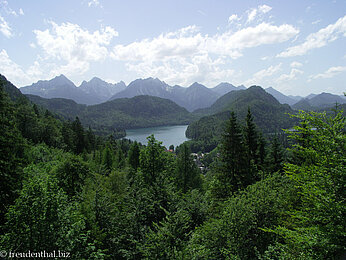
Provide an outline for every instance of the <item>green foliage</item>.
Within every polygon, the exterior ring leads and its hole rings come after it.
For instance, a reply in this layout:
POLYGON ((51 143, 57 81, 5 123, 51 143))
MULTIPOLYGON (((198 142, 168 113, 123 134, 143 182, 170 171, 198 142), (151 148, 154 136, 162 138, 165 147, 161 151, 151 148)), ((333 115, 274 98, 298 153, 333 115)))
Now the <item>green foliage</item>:
POLYGON ((24 184, 19 196, 14 205, 10 207, 6 216, 7 222, 5 227, 7 232, 2 238, 1 243, 4 249, 13 251, 26 252, 29 250, 52 252, 58 248, 72 253, 74 257, 82 256, 85 251, 87 246, 84 242, 84 221, 78 210, 78 205, 72 202, 69 202, 67 197, 62 190, 58 187, 57 181, 53 176, 46 174, 48 167, 29 166, 23 170, 28 177, 24 184))
POLYGON ((2 87, 3 82, 0 82, 0 130, 0 190, 0 227, 4 222, 4 215, 7 210, 7 208, 14 200, 20 185, 22 176, 21 173, 21 167, 24 148, 24 141, 16 127, 14 115, 14 108, 6 94, 3 90, 2 87))
POLYGON ((340 111, 336 116, 327 116, 326 113, 307 112, 300 112, 296 117, 301 120, 300 125, 295 127, 294 131, 290 132, 292 138, 297 142, 293 149, 294 154, 297 158, 297 164, 287 164, 285 170, 296 186, 300 201, 290 213, 289 225, 278 226, 274 231, 284 237, 287 244, 288 244, 287 251, 296 255, 307 252, 315 259, 336 259, 345 253, 345 243, 346 230, 344 217, 346 213, 345 202, 345 188, 346 180, 345 157, 346 151, 345 118, 340 111))
POLYGON ((188 259, 255 259, 258 253, 264 252, 268 246, 277 240, 277 236, 272 233, 265 232, 262 228, 269 228, 279 224, 286 209, 290 198, 294 196, 293 188, 288 179, 279 175, 275 175, 249 186, 246 190, 236 194, 223 204, 223 210, 220 215, 210 219, 206 222, 194 232, 187 248, 189 255, 188 259))
POLYGON ((139 159, 140 151, 139 144, 135 141, 131 146, 128 155, 128 164, 136 171, 139 166, 139 159))
POLYGON ((175 179, 176 184, 178 189, 185 193, 189 190, 201 187, 201 181, 200 172, 192 158, 190 150, 186 144, 182 144, 179 148, 179 152, 176 160, 175 179))
POLYGON ((227 123, 220 148, 220 162, 216 173, 214 182, 212 185, 212 190, 213 196, 217 199, 225 199, 238 190, 244 188, 253 182, 253 178, 249 173, 249 167, 247 159, 246 148, 244 144, 242 132, 237 122, 236 115, 232 112, 230 117, 227 123))

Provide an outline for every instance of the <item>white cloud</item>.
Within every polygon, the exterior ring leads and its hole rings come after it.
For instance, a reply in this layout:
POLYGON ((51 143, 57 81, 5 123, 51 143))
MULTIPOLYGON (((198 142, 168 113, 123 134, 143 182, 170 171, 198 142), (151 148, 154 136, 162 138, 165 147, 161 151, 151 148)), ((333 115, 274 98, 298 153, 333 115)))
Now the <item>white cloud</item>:
POLYGON ((229 17, 228 22, 231 23, 232 23, 239 20, 241 19, 237 16, 239 15, 233 14, 229 17))
POLYGON ((27 83, 29 82, 29 78, 20 66, 11 60, 6 51, 7 50, 2 49, 0 52, 0 68, 1 74, 5 75, 8 80, 15 84, 20 84, 27 83))
POLYGON ((291 63, 290 66, 290 67, 294 68, 298 68, 303 66, 303 64, 299 62, 295 61, 291 63))
POLYGON ((264 85, 269 82, 267 81, 269 80, 265 79, 270 77, 281 70, 282 63, 280 63, 274 66, 273 65, 265 69, 263 69, 253 74, 252 78, 244 82, 244 85, 248 85, 246 86, 253 85, 264 85))
POLYGON ((336 23, 328 25, 328 26, 319 30, 318 32, 308 35, 305 41, 301 44, 287 48, 286 50, 277 55, 277 57, 288 57, 304 55, 309 51, 313 49, 320 48, 336 40, 340 37, 346 37, 346 16, 338 19, 336 23))
POLYGON ((247 21, 247 23, 249 23, 255 20, 255 18, 259 15, 267 13, 273 8, 267 5, 262 5, 255 8, 253 8, 247 11, 248 16, 247 21))
POLYGON ((13 36, 12 30, 8 24, 2 16, 0 16, 0 31, 5 37, 9 38, 13 36))
POLYGON ((295 68, 292 68, 289 74, 283 74, 275 81, 278 83, 289 81, 297 79, 297 76, 304 73, 303 71, 295 68))
POLYGON ((22 8, 19 9, 19 14, 22 15, 24 15, 24 12, 22 8))
POLYGON ((313 75, 309 77, 309 81, 311 81, 313 79, 317 79, 322 78, 322 79, 335 77, 337 75, 341 73, 346 71, 346 66, 335 66, 330 68, 324 72, 316 75, 313 75))
POLYGON ((57 64, 66 63, 60 66, 56 66, 50 71, 54 74, 60 74, 73 75, 86 72, 89 68, 89 63, 93 61, 103 61, 109 54, 107 47, 111 42, 114 37, 118 36, 118 33, 111 27, 106 27, 91 33, 76 24, 66 23, 59 25, 53 22, 49 22, 52 28, 42 31, 38 30, 34 30, 36 37, 38 47, 41 47, 44 52, 44 59, 57 64))
POLYGON ((235 73, 233 69, 225 70, 223 64, 231 59, 237 59, 243 55, 243 50, 266 44, 274 44, 286 41, 295 36, 299 31, 292 26, 286 24, 278 26, 262 23, 256 26, 244 28, 235 32, 229 31, 212 35, 202 35, 196 26, 188 26, 177 31, 159 35, 160 36, 150 39, 145 39, 131 43, 127 45, 118 45, 114 46, 111 56, 113 59, 127 62, 127 69, 135 72, 143 77, 148 76, 156 76, 168 82, 173 82, 175 77, 177 79, 174 83, 184 83, 196 81, 196 78, 203 79, 206 81, 214 81, 217 76, 219 81, 222 76, 228 77, 235 73), (207 77, 215 77, 208 80, 207 77))
POLYGON ((183 84, 191 83, 198 79, 206 81, 215 81, 217 76, 219 81, 222 76, 229 77, 236 72, 231 69, 225 69, 223 65, 231 59, 236 59, 242 56, 244 49, 256 47, 261 45, 278 43, 286 41, 295 36, 299 31, 291 25, 284 24, 277 26, 265 23, 261 23, 256 26, 243 28, 235 32, 229 31, 212 35, 203 35, 196 26, 189 26, 173 32, 162 34, 157 37, 134 42, 127 45, 118 45, 114 46, 111 56, 114 60, 125 61, 127 70, 135 72, 143 77, 150 76, 156 76, 168 82, 183 84), (215 77, 209 79, 206 77, 215 77))
POLYGON ((93 0, 89 2, 88 3, 89 8, 90 7, 95 6, 99 6, 100 4, 99 0, 93 0))
POLYGON ((258 7, 258 10, 262 13, 264 14, 270 11, 271 11, 272 7, 266 5, 262 5, 258 7))
POLYGON ((313 21, 312 24, 313 25, 317 24, 321 22, 321 20, 315 20, 317 21, 313 21))
POLYGON ((257 14, 257 9, 252 9, 248 11, 248 17, 247 22, 249 23, 254 20, 257 14))

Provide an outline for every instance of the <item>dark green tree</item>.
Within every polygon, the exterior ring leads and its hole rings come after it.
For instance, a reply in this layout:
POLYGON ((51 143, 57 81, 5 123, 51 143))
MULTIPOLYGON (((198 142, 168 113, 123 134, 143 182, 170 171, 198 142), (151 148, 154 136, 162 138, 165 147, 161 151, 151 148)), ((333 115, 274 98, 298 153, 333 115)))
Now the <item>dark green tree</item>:
POLYGON ((78 117, 77 116, 75 120, 72 124, 72 129, 74 133, 74 152, 77 154, 79 154, 83 152, 83 151, 86 147, 85 139, 85 135, 83 127, 78 117))
POLYGON ((140 149, 138 143, 135 141, 131 146, 128 153, 128 162, 131 167, 136 171, 139 166, 139 161, 140 149))
POLYGON ((227 121, 220 148, 220 161, 219 166, 217 170, 216 177, 212 190, 215 197, 220 199, 224 199, 228 197, 231 193, 243 188, 252 183, 252 177, 248 173, 248 162, 247 158, 246 149, 243 140, 242 132, 238 124, 236 116, 234 112, 232 112, 230 117, 228 121, 227 121))
POLYGON ((259 148, 258 132, 256 128, 256 126, 253 120, 253 117, 249 106, 248 109, 246 119, 246 123, 244 129, 244 133, 245 145, 246 147, 248 160, 250 166, 250 162, 253 161, 255 165, 256 164, 258 163, 258 146, 259 148))
POLYGON ((268 156, 268 170, 272 173, 277 172, 281 172, 283 171, 284 163, 284 150, 278 139, 277 135, 275 135, 271 142, 271 144, 268 156))
POLYGON ((140 169, 143 173, 144 179, 147 184, 152 184, 158 181, 162 173, 165 169, 165 163, 164 148, 161 144, 163 143, 157 141, 153 134, 147 138, 148 142, 146 148, 142 149, 140 155, 140 169))
POLYGON ((103 150, 102 155, 102 163, 109 172, 112 169, 114 161, 114 157, 113 150, 111 148, 109 143, 107 143, 107 144, 103 150))
POLYGON ((3 90, 2 86, 3 82, 0 81, 0 157, 0 227, 4 222, 4 217, 9 205, 12 204, 17 195, 17 191, 20 187, 22 178, 21 171, 21 167, 24 148, 24 141, 16 127, 15 122, 14 113, 15 109, 12 103, 9 99, 7 95, 3 90))
POLYGON ((196 188, 200 188, 201 184, 200 172, 192 158, 191 153, 189 148, 186 144, 182 144, 179 148, 179 152, 176 160, 175 179, 176 184, 179 190, 180 190, 184 193, 185 193, 189 190, 196 188))

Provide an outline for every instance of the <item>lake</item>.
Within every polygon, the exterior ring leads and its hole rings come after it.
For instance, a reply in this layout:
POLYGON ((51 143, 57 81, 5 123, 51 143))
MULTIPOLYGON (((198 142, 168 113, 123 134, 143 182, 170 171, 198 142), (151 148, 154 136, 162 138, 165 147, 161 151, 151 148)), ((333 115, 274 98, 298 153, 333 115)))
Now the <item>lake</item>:
POLYGON ((167 126, 155 127, 147 128, 133 129, 126 130, 126 137, 124 137, 133 141, 141 142, 143 144, 147 145, 147 140, 146 138, 152 134, 154 134, 156 140, 161 141, 164 146, 168 149, 169 146, 173 144, 175 147, 181 144, 185 141, 190 140, 185 136, 185 132, 188 126, 189 125, 177 125, 173 126, 167 126))

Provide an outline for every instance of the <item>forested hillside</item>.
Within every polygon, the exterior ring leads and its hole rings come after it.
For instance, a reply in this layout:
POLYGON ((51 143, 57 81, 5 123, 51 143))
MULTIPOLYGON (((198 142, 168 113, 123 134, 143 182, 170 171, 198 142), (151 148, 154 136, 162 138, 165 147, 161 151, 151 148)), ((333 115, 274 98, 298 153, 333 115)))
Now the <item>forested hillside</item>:
POLYGON ((254 117, 254 121, 263 133, 269 133, 282 132, 282 129, 293 127, 295 120, 288 115, 295 112, 287 105, 280 104, 273 96, 267 93, 260 86, 253 86, 245 90, 232 91, 219 98, 212 106, 206 109, 202 109, 195 111, 195 115, 202 117, 200 119, 190 124, 186 132, 187 137, 197 141, 192 145, 200 147, 203 151, 209 151, 217 146, 220 141, 224 128, 226 120, 229 118, 231 111, 235 111, 241 122, 250 109, 254 117))
POLYGON ((26 95, 31 101, 42 106, 67 119, 73 120, 77 115, 84 126, 90 127, 99 134, 103 135, 107 135, 114 132, 120 136, 123 129, 169 125, 186 124, 192 121, 196 117, 183 108, 179 106, 170 100, 151 96, 138 96, 131 98, 120 98, 97 105, 89 106, 78 104, 72 100, 66 99, 46 99, 32 95, 26 95))
MULTIPOLYGON (((286 131, 291 138, 290 149, 284 149, 278 136, 273 135, 271 139, 264 139, 250 110, 240 120, 233 111, 229 114, 217 148, 202 158, 205 168, 202 173, 194 161, 187 144, 181 144, 173 153, 168 151, 152 136, 148 137, 148 145, 144 146, 124 140, 96 137, 91 130, 84 130, 78 118, 71 122, 57 120, 50 112, 30 103, 23 95, 11 100, 3 86, 10 84, 4 79, 0 79, 0 179, 1 188, 0 249, 8 255, 25 252, 62 252, 71 259, 315 259, 341 259, 345 252, 345 156, 346 152, 345 117, 338 111, 329 116, 324 113, 302 112, 294 116, 297 121, 294 131, 286 131)), ((140 113, 135 105, 130 113, 140 113)), ((165 111, 152 111, 157 115, 165 111)), ((96 106, 95 115, 99 113, 96 106)))

